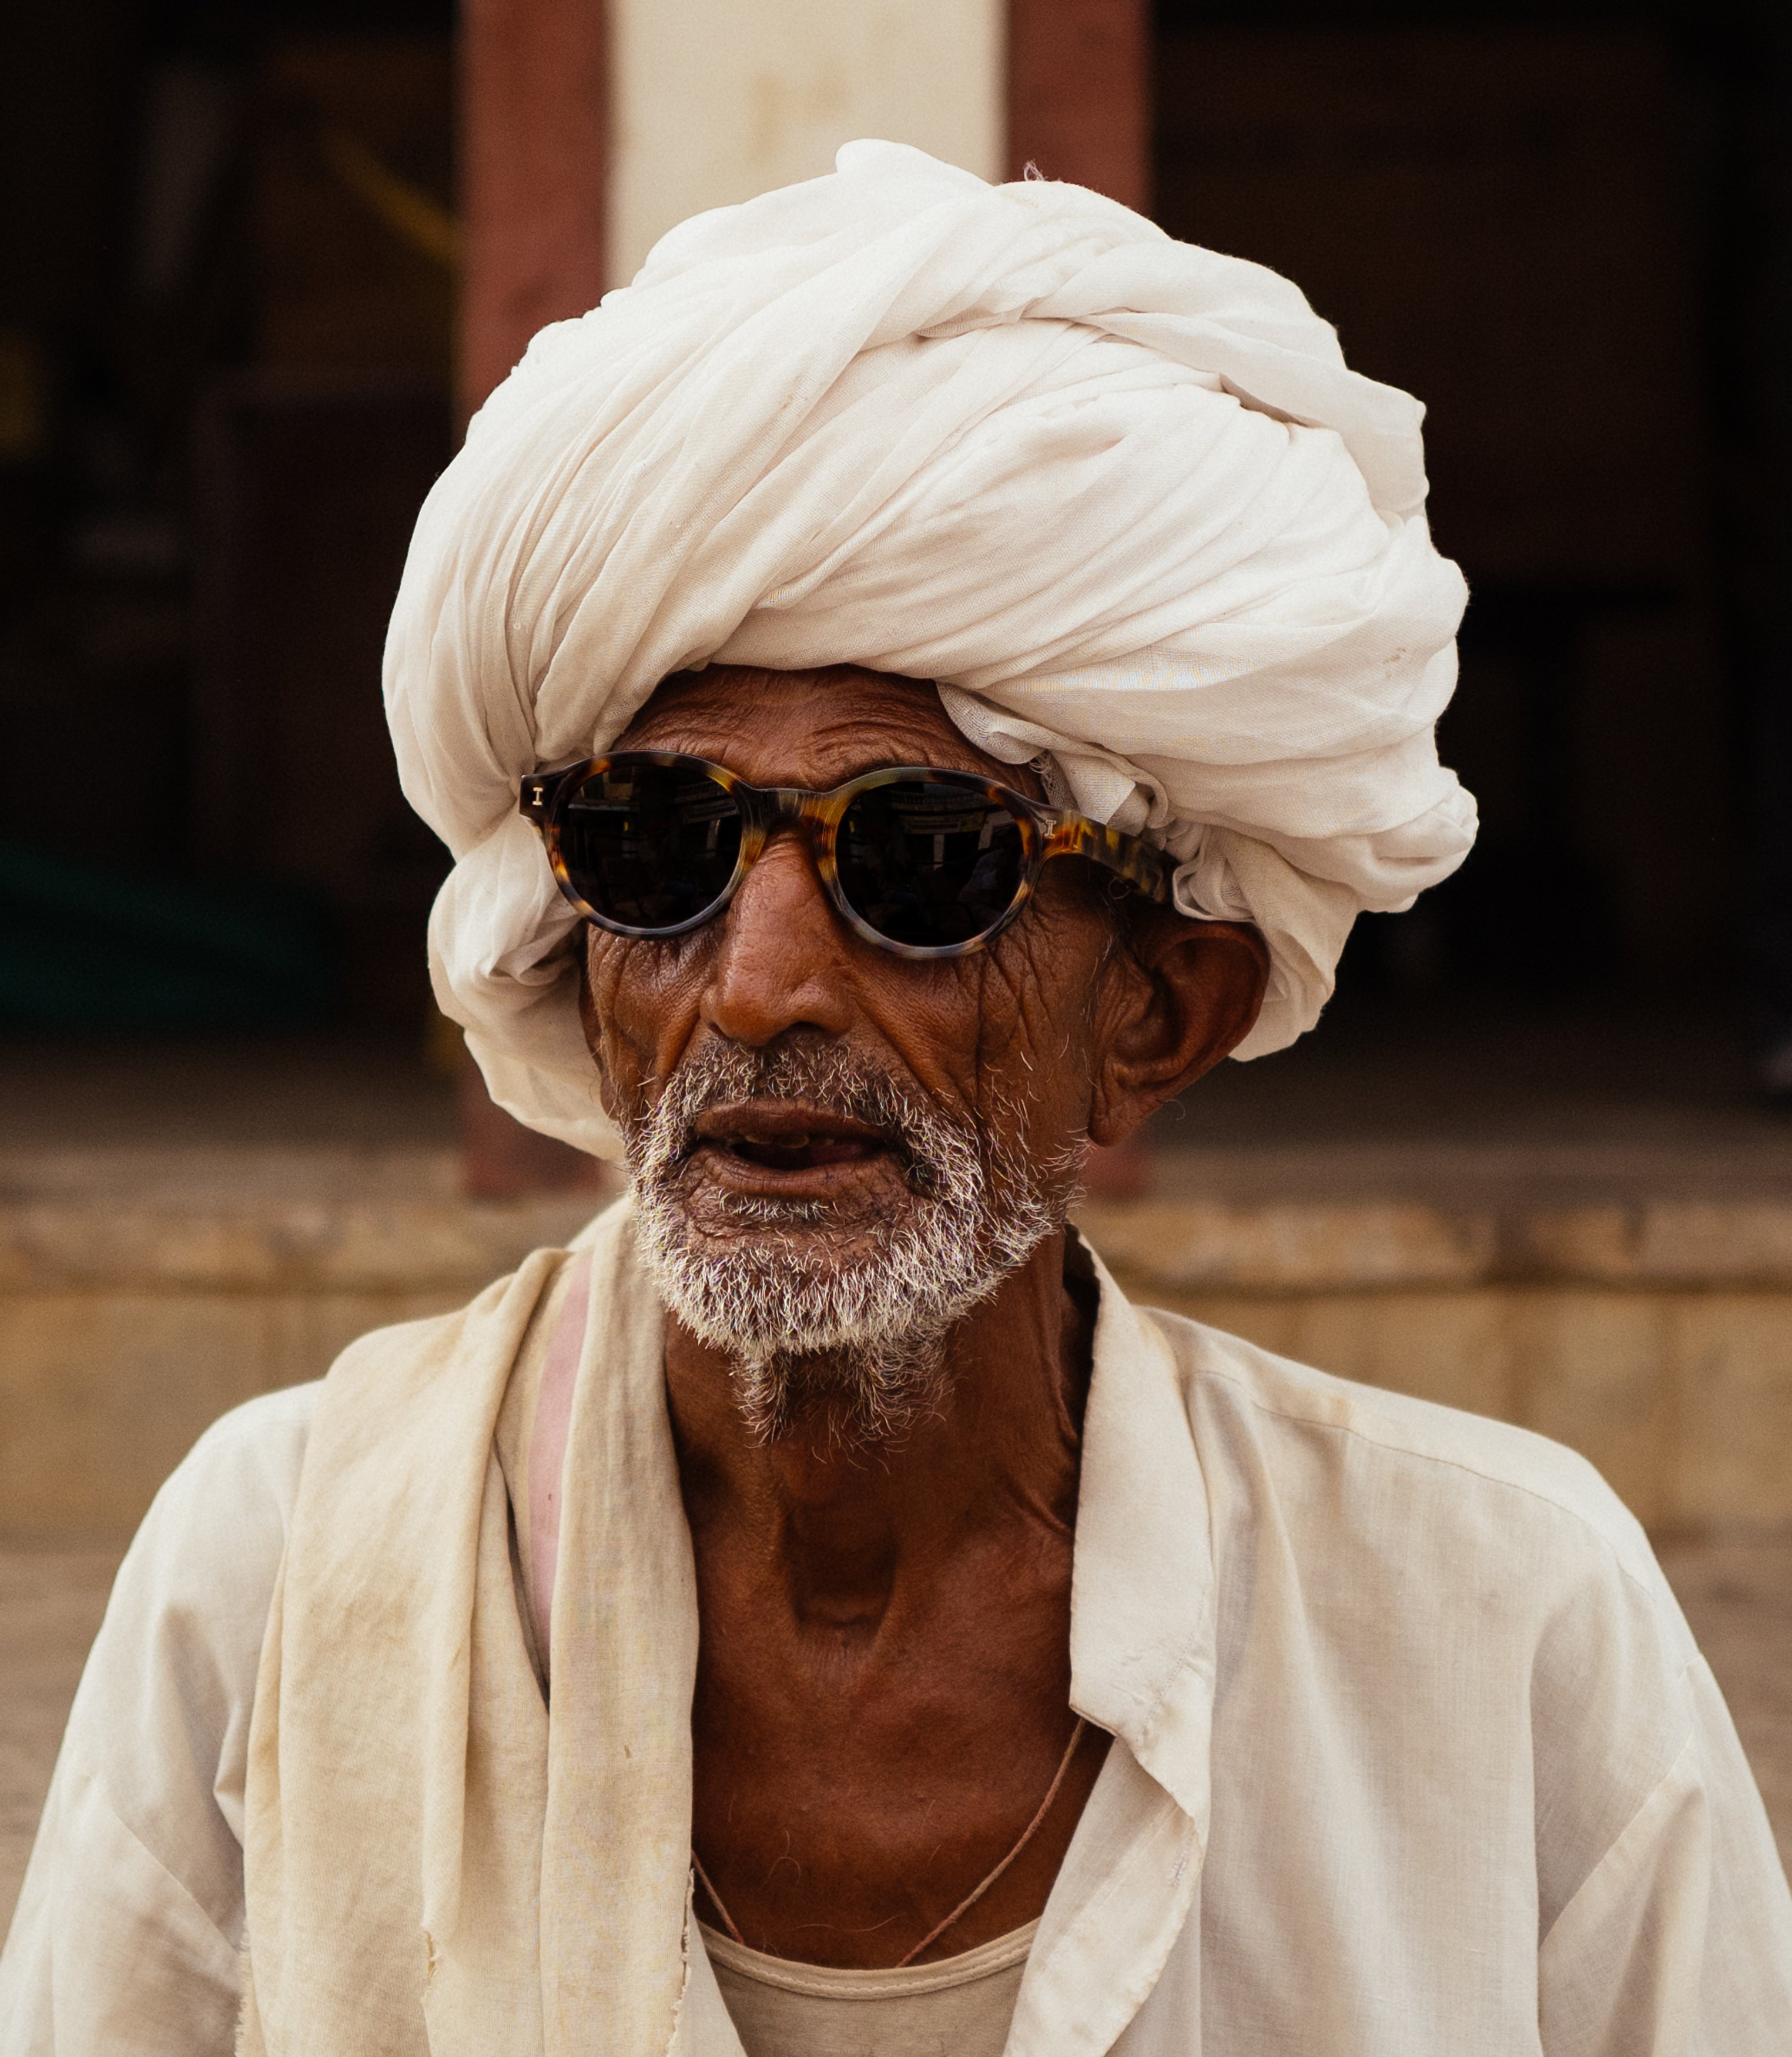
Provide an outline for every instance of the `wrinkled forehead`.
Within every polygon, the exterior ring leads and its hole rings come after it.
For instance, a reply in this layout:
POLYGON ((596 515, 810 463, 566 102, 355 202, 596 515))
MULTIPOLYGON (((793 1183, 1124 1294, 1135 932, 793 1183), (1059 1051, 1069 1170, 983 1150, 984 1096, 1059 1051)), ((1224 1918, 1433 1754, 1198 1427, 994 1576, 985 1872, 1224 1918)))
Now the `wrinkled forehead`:
POLYGON ((668 677, 611 747, 673 749, 720 763, 753 784, 829 787, 864 771, 901 763, 977 772, 1038 796, 1040 781, 1027 767, 1004 764, 977 748, 950 720, 932 683, 851 665, 791 672, 719 665, 668 677))

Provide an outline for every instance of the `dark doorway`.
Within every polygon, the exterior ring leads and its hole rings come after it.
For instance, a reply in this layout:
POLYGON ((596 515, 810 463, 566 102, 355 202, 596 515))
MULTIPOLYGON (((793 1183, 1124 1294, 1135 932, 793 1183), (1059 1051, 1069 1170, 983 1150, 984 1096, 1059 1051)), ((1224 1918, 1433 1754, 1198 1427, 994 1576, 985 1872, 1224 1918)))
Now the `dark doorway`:
POLYGON ((1784 394, 1784 27, 1767 7, 1187 5, 1164 0, 1156 34, 1156 214, 1170 232, 1287 271, 1337 327, 1352 365, 1425 401, 1434 530, 1471 584, 1459 697, 1440 728, 1440 748, 1481 803, 1482 840, 1459 877, 1408 915, 1366 921, 1348 958, 1340 994, 1482 990, 1718 997, 1740 1025, 1750 1006, 1767 1033, 1792 1032, 1792 757, 1782 654, 1784 394))
POLYGON ((0 35, 0 1028, 30 1030, 383 1025, 420 1040, 428 1009, 421 924, 446 857, 403 807, 379 712, 384 625, 418 503, 450 453, 454 248, 452 9, 434 0, 144 5, 138 0, 73 0, 11 12, 0 35), (142 949, 117 956, 125 910, 142 949))

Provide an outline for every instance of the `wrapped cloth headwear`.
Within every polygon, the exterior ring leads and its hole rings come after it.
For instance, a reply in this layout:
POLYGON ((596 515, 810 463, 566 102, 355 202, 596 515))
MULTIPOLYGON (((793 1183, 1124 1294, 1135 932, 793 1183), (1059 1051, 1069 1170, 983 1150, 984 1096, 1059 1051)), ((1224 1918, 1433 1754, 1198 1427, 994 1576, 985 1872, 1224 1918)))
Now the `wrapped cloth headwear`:
POLYGON ((1399 909, 1456 867, 1473 840, 1473 802, 1436 758, 1433 728, 1452 691, 1464 583, 1429 537, 1418 403, 1346 367, 1334 331, 1275 272, 1172 240, 1149 221, 1086 189, 1041 180, 993 187, 907 147, 866 141, 842 149, 835 173, 684 223, 594 311, 545 329, 482 410, 420 514, 387 645, 386 700, 405 793, 455 858, 429 928, 432 978, 501 1104, 530 1126, 602 1155, 615 1151, 577 1015, 571 910, 516 802, 521 775, 604 750, 670 673, 716 661, 791 669, 846 663, 935 680, 950 718, 992 757, 1039 766, 1052 798, 1156 841, 1176 859, 1176 899, 1187 914, 1255 922, 1273 958, 1267 1001, 1240 1057, 1283 1048, 1317 1019, 1355 914, 1399 909))

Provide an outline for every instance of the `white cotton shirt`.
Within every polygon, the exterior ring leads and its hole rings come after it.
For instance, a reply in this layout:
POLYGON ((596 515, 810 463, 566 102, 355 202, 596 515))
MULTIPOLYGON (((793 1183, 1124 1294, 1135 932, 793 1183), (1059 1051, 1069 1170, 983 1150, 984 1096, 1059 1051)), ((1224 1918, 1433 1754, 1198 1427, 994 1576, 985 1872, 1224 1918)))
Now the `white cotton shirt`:
MULTIPOLYGON (((1759 1799, 1720 1696, 1635 1523, 1581 1459, 1523 1431, 1331 1378, 1176 1318, 1133 1310, 1104 1278, 1085 1432, 1072 1584, 1072 1705, 1115 1736, 1026 1960, 1007 2049, 1047 2057, 1782 2057, 1792 2043, 1792 1906, 1759 1799)), ((159 1495, 125 1562, 77 1696, 0 1976, 0 2057, 221 2057, 232 2048, 243 1916, 241 1811, 247 1735, 262 1636, 316 1388, 255 1401, 211 1429, 159 1495)), ((694 1924, 689 1986, 673 2048, 737 2057, 740 2047, 694 1924)))

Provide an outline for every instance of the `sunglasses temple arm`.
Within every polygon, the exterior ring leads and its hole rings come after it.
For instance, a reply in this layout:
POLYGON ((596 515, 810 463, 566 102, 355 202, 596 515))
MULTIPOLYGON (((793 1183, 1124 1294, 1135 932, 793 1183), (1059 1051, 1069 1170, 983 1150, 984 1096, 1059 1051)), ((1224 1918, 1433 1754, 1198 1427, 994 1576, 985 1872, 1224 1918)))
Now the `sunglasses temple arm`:
POLYGON ((533 772, 521 779, 518 812, 540 832, 545 831, 549 815, 561 788, 570 781, 585 775, 589 765, 581 763, 556 771, 533 772))
POLYGON ((1046 855, 1071 854, 1083 856, 1112 871, 1149 898, 1164 904, 1171 902, 1170 868, 1163 855, 1141 839, 1068 811, 1057 811, 1046 855))

